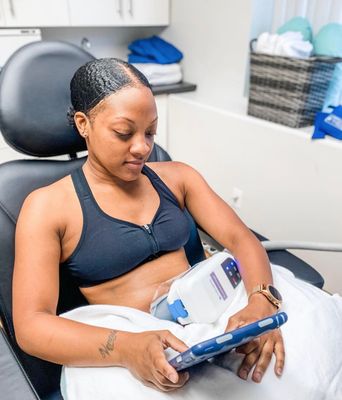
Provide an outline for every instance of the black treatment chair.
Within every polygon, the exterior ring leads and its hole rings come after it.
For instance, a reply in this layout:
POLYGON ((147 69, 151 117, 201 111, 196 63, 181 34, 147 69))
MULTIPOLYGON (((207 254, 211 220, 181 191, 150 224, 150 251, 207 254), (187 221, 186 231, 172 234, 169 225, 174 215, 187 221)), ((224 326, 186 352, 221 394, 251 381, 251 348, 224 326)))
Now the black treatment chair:
MULTIPOLYGON (((59 389, 60 366, 28 355, 21 350, 16 343, 12 319, 12 277, 14 258, 14 237, 17 218, 22 204, 26 196, 35 189, 49 184, 68 174, 84 162, 86 157, 77 158, 77 153, 85 150, 85 141, 68 125, 66 114, 69 107, 69 82, 76 69, 86 62, 93 59, 92 55, 73 45, 61 42, 36 42, 23 47, 13 54, 4 67, 0 76, 0 129, 6 142, 15 149, 34 158, 12 161, 0 165, 0 343, 0 396, 2 400, 24 399, 62 399, 59 389), (66 155, 65 160, 55 160, 40 159, 39 158, 66 155)), ((268 254, 272 262, 286 266, 299 277, 319 287, 323 286, 323 278, 310 266, 286 251, 275 251, 268 254)), ((57 314, 85 304, 86 301, 71 278, 61 269, 60 274, 60 293, 57 314)), ((189 213, 193 226, 191 238, 186 246, 186 253, 190 263, 194 264, 205 257, 197 229, 189 213)), ((168 154, 156 144, 150 158, 151 162, 170 160, 168 154)), ((202 236, 209 245, 209 249, 213 246, 220 248, 220 244, 212 242, 209 236, 202 232, 202 236)))

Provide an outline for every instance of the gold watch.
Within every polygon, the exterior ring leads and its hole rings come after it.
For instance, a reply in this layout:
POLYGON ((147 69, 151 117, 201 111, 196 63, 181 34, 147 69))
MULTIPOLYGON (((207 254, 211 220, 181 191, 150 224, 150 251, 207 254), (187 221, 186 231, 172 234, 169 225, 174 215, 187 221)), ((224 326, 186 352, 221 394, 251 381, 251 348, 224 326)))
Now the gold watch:
POLYGON ((250 294, 249 293, 248 300, 253 294, 257 293, 261 293, 262 294, 279 310, 281 306, 282 302, 282 297, 278 290, 272 285, 270 284, 266 285, 264 284, 260 284, 253 288, 253 289, 250 294))

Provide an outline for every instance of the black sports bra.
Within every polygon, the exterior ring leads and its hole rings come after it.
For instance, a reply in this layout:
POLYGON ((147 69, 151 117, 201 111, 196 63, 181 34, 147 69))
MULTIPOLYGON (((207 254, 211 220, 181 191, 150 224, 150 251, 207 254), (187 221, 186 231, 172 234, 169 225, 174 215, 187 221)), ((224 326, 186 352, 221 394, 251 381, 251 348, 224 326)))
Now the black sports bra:
POLYGON ((88 287, 107 281, 124 274, 144 263, 158 257, 162 254, 176 250, 182 247, 187 243, 190 233, 189 221, 180 207, 175 196, 154 171, 145 165, 141 172, 146 175, 159 195, 160 205, 151 223, 142 226, 112 217, 103 212, 95 200, 83 172, 82 168, 75 170, 71 175, 74 186, 82 208, 83 218, 83 226, 80 240, 72 254, 61 266, 69 270, 80 287, 88 287))

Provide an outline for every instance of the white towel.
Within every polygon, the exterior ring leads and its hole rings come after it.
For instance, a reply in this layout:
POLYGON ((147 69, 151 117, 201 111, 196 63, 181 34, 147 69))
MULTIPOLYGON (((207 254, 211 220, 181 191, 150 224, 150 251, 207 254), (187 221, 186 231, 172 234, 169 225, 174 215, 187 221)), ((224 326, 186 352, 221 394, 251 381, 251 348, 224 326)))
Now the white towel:
POLYGON ((151 85, 157 85, 178 83, 178 82, 182 81, 182 72, 181 67, 179 63, 168 64, 146 63, 134 63, 133 65, 140 71, 145 75, 151 85))
POLYGON ((308 41, 304 41, 303 37, 301 32, 287 32, 281 35, 264 32, 265 33, 260 34, 257 40, 255 51, 259 53, 263 53, 267 54, 291 57, 298 58, 306 58, 310 57, 313 50, 313 45, 308 41))
MULTIPOLYGON (((242 356, 233 352, 226 355, 221 363, 225 368, 209 363, 204 363, 194 368, 187 383, 183 388, 170 393, 163 393, 145 386, 126 369, 118 367, 91 367, 87 368, 71 367, 63 367, 61 389, 65 400, 107 400, 111 399, 126 400, 136 399, 143 400, 191 400, 240 400, 250 398, 254 400, 293 400, 297 399, 314 400, 342 400, 342 356, 340 351, 342 343, 342 298, 337 295, 332 296, 302 281, 296 279, 289 271, 277 266, 272 266, 275 284, 280 290, 285 300, 283 310, 288 313, 289 320, 282 328, 283 337, 285 342, 286 358, 285 369, 281 378, 276 377, 273 370, 274 364, 273 359, 260 385, 249 380, 245 382, 235 375, 242 356)), ((238 287, 236 298, 227 311, 215 324, 194 324, 183 327, 172 322, 159 320, 148 314, 131 308, 103 305, 86 306, 63 314, 63 317, 94 325, 137 332, 147 330, 168 329, 189 345, 222 333, 226 325, 228 317, 244 306, 247 300, 243 284, 238 287)))

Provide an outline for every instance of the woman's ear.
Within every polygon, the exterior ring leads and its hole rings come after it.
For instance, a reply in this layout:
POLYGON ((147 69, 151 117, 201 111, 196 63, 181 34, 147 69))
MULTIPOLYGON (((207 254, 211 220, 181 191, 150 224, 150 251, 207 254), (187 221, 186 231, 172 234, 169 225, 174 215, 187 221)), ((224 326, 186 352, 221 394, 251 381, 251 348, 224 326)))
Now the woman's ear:
POLYGON ((78 131, 82 137, 86 139, 88 135, 88 132, 87 132, 89 125, 89 121, 86 115, 82 112, 77 111, 74 115, 74 121, 78 131))

